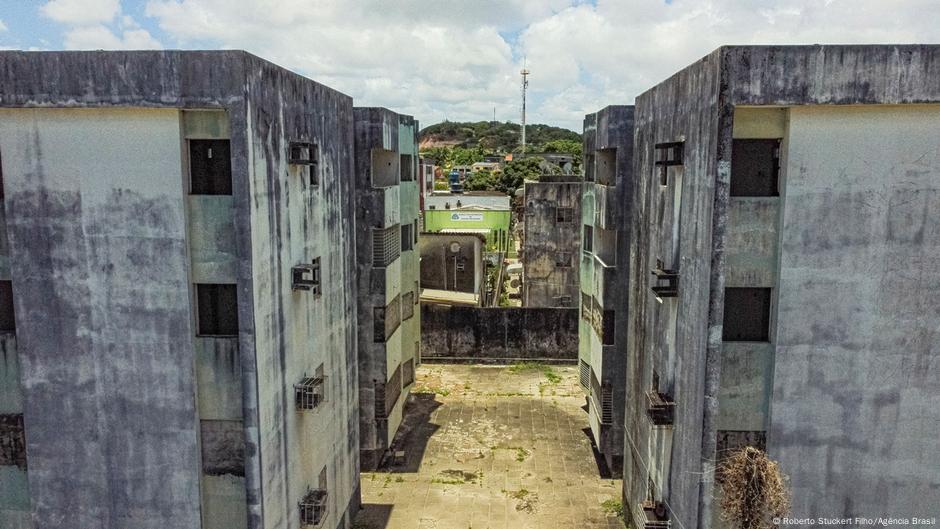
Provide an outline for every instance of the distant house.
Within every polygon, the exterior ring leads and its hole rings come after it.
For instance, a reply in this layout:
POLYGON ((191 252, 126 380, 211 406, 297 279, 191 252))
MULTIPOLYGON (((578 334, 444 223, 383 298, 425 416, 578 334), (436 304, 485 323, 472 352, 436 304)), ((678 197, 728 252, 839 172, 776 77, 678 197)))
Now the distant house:
POLYGON ((483 298, 484 279, 483 251, 486 240, 484 235, 477 233, 425 233, 419 237, 421 302, 430 303, 468 305, 479 306, 483 298))
POLYGON ((502 165, 500 162, 492 162, 485 161, 481 162, 477 162, 471 165, 471 171, 475 173, 482 170, 486 170, 493 171, 500 170, 502 165))
POLYGON ((505 252, 510 255, 514 255, 514 243, 510 232, 511 218, 511 209, 509 197, 502 193, 487 191, 477 191, 457 194, 447 193, 433 193, 426 199, 424 215, 424 231, 436 233, 475 233, 486 237, 485 251, 496 252, 505 252))

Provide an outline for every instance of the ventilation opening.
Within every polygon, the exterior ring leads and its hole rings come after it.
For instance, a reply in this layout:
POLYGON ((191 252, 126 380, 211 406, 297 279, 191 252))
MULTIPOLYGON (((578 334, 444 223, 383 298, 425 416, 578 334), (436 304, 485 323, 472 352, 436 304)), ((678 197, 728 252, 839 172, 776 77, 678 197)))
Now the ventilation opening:
POLYGON ((394 151, 383 149, 372 149, 371 153, 372 187, 379 188, 395 186, 399 184, 399 161, 398 157, 394 151))
POLYGON ((600 149, 595 151, 595 177, 597 183, 610 186, 616 184, 617 165, 616 158, 616 148, 600 149))
POLYGON ((230 140, 189 140, 189 156, 191 195, 232 195, 232 182, 230 148, 230 140))
POLYGON ((574 209, 570 207, 556 207, 556 223, 562 224, 563 223, 570 223, 574 222, 574 209))
POLYGON ((320 257, 318 257, 309 264, 296 265, 292 269, 292 290, 304 290, 311 291, 315 295, 320 295, 321 291, 320 257))
POLYGON ((723 341, 732 342, 769 342, 770 309, 772 289, 768 288, 725 288, 723 328, 723 341))
POLYGON ((585 154, 584 159, 584 181, 591 182, 595 181, 595 159, 596 159, 594 154, 585 154))
POLYGON ((778 184, 780 139, 735 139, 733 143, 730 188, 730 197, 766 197, 779 195, 778 184))
POLYGON ((196 284, 197 296, 197 336, 238 336, 237 295, 236 284, 196 284))
POLYGON ((399 257, 401 249, 401 231, 399 226, 395 225, 384 229, 373 228, 372 232, 373 252, 373 267, 380 268, 386 267, 399 257))

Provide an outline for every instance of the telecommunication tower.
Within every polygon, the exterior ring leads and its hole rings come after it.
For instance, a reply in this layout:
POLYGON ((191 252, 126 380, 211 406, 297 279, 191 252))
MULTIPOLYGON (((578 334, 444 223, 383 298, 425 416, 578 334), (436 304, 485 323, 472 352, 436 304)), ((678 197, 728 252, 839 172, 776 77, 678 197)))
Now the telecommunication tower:
POLYGON ((522 77, 522 99, 521 122, 521 153, 523 158, 525 156, 526 148, 526 94, 528 85, 528 81, 527 77, 530 72, 525 66, 525 59, 524 62, 524 66, 520 73, 522 77))

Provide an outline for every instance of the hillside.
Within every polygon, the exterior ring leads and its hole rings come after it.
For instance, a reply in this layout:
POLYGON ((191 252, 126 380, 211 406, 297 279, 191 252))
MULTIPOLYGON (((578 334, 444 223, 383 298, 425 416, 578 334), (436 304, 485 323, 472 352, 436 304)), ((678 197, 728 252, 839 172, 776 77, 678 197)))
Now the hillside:
MULTIPOLYGON (((420 149, 424 150, 439 147, 481 148, 488 151, 503 152, 511 152, 519 147, 520 124, 507 122, 502 123, 487 121, 479 122, 442 122, 425 128, 419 132, 420 149)), ((581 134, 566 129, 542 124, 530 124, 526 126, 527 140, 530 150, 538 150, 540 145, 559 140, 581 142, 581 134)))

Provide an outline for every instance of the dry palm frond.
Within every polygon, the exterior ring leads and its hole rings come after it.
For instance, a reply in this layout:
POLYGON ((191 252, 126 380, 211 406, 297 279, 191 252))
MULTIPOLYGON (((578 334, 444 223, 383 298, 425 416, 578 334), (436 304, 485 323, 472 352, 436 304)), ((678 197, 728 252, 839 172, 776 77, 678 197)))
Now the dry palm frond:
POLYGON ((754 447, 745 447, 730 454, 719 467, 721 499, 721 519, 741 529, 768 529, 774 527, 772 518, 785 516, 789 512, 790 499, 786 476, 781 473, 777 463, 768 458, 764 452, 754 447))

